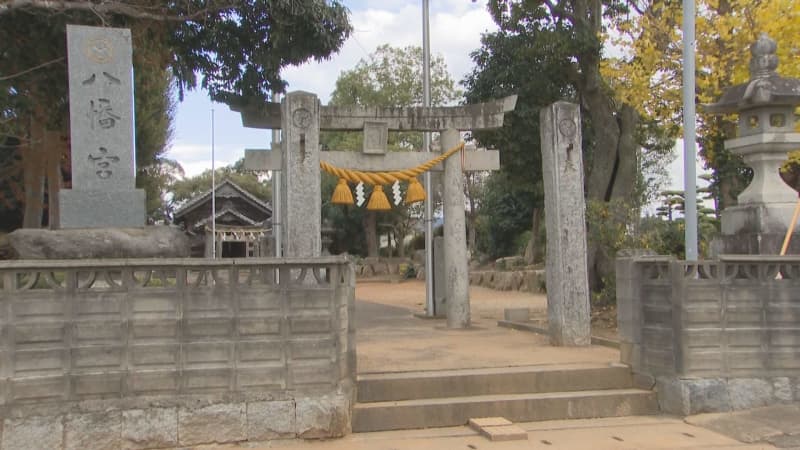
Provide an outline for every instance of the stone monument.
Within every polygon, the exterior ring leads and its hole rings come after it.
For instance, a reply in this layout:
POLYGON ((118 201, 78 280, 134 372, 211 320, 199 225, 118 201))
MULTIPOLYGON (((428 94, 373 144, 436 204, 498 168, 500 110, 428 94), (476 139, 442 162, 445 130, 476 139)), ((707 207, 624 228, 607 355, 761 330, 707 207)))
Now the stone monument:
MULTIPOLYGON (((751 47, 752 58, 750 64, 751 79, 747 82, 727 89, 718 102, 707 106, 706 110, 713 113, 739 115, 739 137, 725 141, 725 148, 742 156, 744 160, 753 170, 753 180, 738 197, 738 205, 726 208, 721 217, 723 253, 736 254, 778 254, 780 250, 798 200, 798 193, 782 181, 778 172, 789 151, 800 149, 800 133, 795 132, 795 109, 800 103, 800 80, 784 78, 777 74, 778 61, 776 43, 763 33, 751 47)), ((800 249, 800 235, 793 239, 793 249, 800 249)))
POLYGON ((591 344, 589 291, 588 284, 584 189, 580 120, 580 113, 578 105, 565 102, 558 102, 540 111, 542 161, 547 237, 546 274, 549 336, 552 344, 558 346, 578 346, 591 344))
POLYGON ((320 104, 316 95, 305 92, 293 92, 286 95, 281 105, 282 148, 286 149, 282 156, 281 167, 283 186, 281 190, 281 199, 284 215, 281 219, 285 257, 320 257, 322 248, 321 237, 321 184, 319 172, 320 153, 319 148, 319 114, 320 104), (297 207, 285 207, 290 204, 297 207))
POLYGON ((130 30, 124 29, 67 25, 71 147, 72 189, 60 191, 60 227, 67 228, 142 227, 145 223, 145 192, 135 188, 134 132, 133 125, 132 51, 130 30))

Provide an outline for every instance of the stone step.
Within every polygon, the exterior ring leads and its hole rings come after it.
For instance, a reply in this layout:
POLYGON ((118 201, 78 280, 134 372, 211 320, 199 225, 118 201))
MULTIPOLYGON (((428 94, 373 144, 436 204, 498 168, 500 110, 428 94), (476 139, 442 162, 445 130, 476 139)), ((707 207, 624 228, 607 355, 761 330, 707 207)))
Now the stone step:
POLYGON ((476 395, 566 392, 589 390, 620 389, 633 387, 632 377, 629 368, 595 364, 576 364, 572 365, 548 365, 456 370, 428 371, 358 375, 358 403, 470 396, 476 395))
POLYGON ((405 400, 355 404, 351 426, 354 432, 364 432, 441 427, 465 425, 470 418, 501 416, 516 422, 609 417, 658 414, 656 394, 651 391, 636 389, 610 389, 572 392, 560 392, 511 394, 405 400))

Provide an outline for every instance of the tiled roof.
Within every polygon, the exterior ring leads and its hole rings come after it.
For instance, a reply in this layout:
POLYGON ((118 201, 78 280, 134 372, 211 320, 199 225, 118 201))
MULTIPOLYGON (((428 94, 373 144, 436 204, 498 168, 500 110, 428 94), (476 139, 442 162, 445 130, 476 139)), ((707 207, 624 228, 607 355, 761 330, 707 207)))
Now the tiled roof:
MULTIPOLYGON (((243 197, 256 206, 265 210, 272 214, 272 209, 270 205, 256 197, 229 179, 226 179, 216 185, 215 191, 218 191, 223 185, 227 184, 240 193, 243 197)), ((203 193, 194 197, 176 211, 174 215, 175 219, 176 219, 186 214, 209 199, 212 191, 209 189, 203 193)))

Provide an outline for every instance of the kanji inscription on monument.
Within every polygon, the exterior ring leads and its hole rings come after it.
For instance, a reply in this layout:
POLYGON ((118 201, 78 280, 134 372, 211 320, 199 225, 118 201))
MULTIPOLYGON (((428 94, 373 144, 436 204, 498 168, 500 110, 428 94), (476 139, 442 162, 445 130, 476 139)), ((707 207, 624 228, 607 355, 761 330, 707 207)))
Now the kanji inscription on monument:
POLYGON ((61 190, 61 226, 65 228, 90 227, 139 227, 144 225, 144 191, 135 189, 134 132, 133 123, 134 114, 130 30, 124 29, 67 25, 72 177, 72 190, 61 190))

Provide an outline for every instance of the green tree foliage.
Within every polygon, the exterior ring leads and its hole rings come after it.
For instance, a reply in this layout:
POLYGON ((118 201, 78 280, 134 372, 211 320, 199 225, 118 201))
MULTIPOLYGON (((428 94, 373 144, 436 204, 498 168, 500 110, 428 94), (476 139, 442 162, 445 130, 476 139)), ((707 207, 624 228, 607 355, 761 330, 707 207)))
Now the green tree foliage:
MULTIPOLYGON (((380 46, 365 59, 360 60, 353 69, 342 72, 337 80, 335 89, 331 97, 330 104, 336 106, 362 106, 401 107, 421 105, 423 100, 422 77, 422 48, 409 46, 402 48, 392 47, 387 44, 380 46)), ((398 237, 409 231, 413 221, 409 209, 403 206, 395 207, 392 211, 379 213, 349 206, 340 211, 335 211, 336 206, 323 207, 323 216, 336 231, 332 249, 370 256, 378 256, 378 228, 390 230, 398 237), (343 236, 341 243, 336 240, 336 236, 343 236), (360 229, 353 225, 361 223, 360 229)), ((442 55, 434 55, 431 60, 431 104, 435 106, 452 103, 462 95, 455 87, 455 83, 449 74, 442 55)), ((339 151, 361 151, 363 143, 363 133, 333 132, 323 132, 321 138, 322 148, 339 151)), ((422 146, 422 132, 389 132, 389 150, 394 151, 419 151, 422 146)), ((323 184, 323 202, 328 201, 335 185, 323 184)))
MULTIPOLYGON (((515 254, 520 251, 515 242, 519 234, 534 227, 534 214, 541 214, 543 207, 543 195, 539 122, 539 112, 541 108, 559 99, 574 96, 574 90, 562 75, 564 68, 563 61, 546 46, 530 45, 530 37, 502 30, 482 36, 482 48, 471 53, 475 66, 464 82, 468 104, 515 94, 519 95, 515 111, 506 115, 504 127, 498 130, 476 132, 474 136, 481 144, 500 150, 501 170, 490 175, 484 189, 478 221, 478 250, 493 258, 515 254)), ((538 230, 532 230, 532 245, 537 243, 538 230)))
MULTIPOLYGON (((537 197, 537 186, 532 183, 516 183, 508 172, 502 170, 489 176, 483 188, 482 202, 476 223, 477 229, 477 247, 478 251, 494 259, 499 257, 519 254, 521 250, 518 246, 517 237, 531 229, 531 220, 533 208, 541 204, 541 195, 537 197)), ((538 188, 542 189, 540 181, 538 188)))
MULTIPOLYGON (((157 23, 164 32, 161 36, 171 51, 167 62, 172 69, 180 90, 201 86, 206 89, 214 100, 225 102, 246 99, 264 103, 272 90, 282 91, 286 85, 280 76, 280 69, 288 65, 300 64, 311 58, 321 61, 340 48, 351 31, 347 9, 337 0, 192 0, 177 2, 165 2, 150 0, 113 2, 96 1, 78 2, 59 2, 37 1, 13 3, 0 7, 0 22, 4 26, 18 23, 33 40, 41 30, 28 25, 44 25, 51 43, 63 43, 63 22, 92 25, 119 26, 135 28, 139 25, 157 23)), ((39 45, 17 51, 38 50, 28 58, 21 59, 16 63, 33 62, 27 69, 62 56, 65 49, 62 45, 46 51, 39 45)), ((2 42, 16 42, 27 37, 15 32, 2 42)))
MULTIPOLYGON (((484 38, 483 49, 474 55, 477 67, 471 78, 467 80, 468 90, 477 94, 480 98, 518 90, 520 95, 517 108, 524 115, 520 127, 538 128, 540 108, 556 100, 565 99, 581 105, 586 196, 590 202, 621 203, 635 213, 643 203, 648 179, 642 176, 643 163, 655 168, 669 148, 657 124, 641 121, 633 107, 616 99, 601 71, 604 28, 604 19, 626 12, 625 3, 614 0, 572 0, 532 1, 492 0, 487 7, 501 30, 484 38), (648 150, 643 158, 641 148, 648 150)), ((597 291, 611 275, 613 252, 601 247, 603 243, 589 239, 590 286, 597 291)), ((505 159, 501 164, 514 164, 527 169, 527 176, 538 178, 541 171, 539 157, 538 132, 537 128, 519 148, 526 149, 505 159), (523 163, 525 157, 534 158, 529 165, 523 163)), ((501 145, 514 145, 513 139, 525 133, 519 129, 501 145)), ((501 133, 511 131, 517 116, 515 112, 508 124, 501 133)), ((533 206, 541 205, 541 187, 534 187, 537 199, 533 206)), ((589 221, 589 228, 596 225, 589 221)))
MULTIPOLYGON (((56 2, 34 0, 27 2, 7 2, 0 4, 0 124, 0 136, 14 136, 19 142, 13 176, 1 181, 21 179, 22 186, 0 186, 0 192, 15 192, 26 209, 26 222, 33 227, 40 223, 44 172, 36 168, 69 160, 68 156, 52 150, 41 139, 49 130, 66 134, 68 119, 65 27, 67 23, 130 28, 133 36, 137 123, 144 122, 137 129, 137 162, 139 178, 170 172, 170 163, 161 157, 169 140, 171 102, 167 93, 173 83, 181 97, 185 89, 204 87, 213 99, 226 102, 263 104, 272 90, 283 91, 285 83, 280 76, 281 68, 313 58, 320 61, 340 47, 351 31, 347 10, 338 0, 276 0, 272 1, 240 0, 194 0, 178 2, 160 2, 155 0, 56 2)), ((164 190, 156 180, 140 180, 136 182, 148 192, 148 210, 157 217, 157 193, 164 190)), ((47 176, 48 185, 59 186, 62 178, 53 170, 47 176)), ((68 163, 63 169, 68 174, 68 163)))
MULTIPOLYGON (((331 96, 330 104, 334 106, 369 106, 392 107, 419 106, 423 104, 422 67, 422 48, 413 46, 399 48, 385 44, 380 46, 365 59, 361 59, 353 69, 342 72, 337 79, 335 88, 331 96)), ((431 105, 435 106, 448 104, 457 101, 461 95, 447 69, 446 63, 441 55, 431 55, 431 105)), ((331 150, 361 150, 363 139, 363 133, 331 132, 323 132, 321 139, 323 145, 331 150)), ((390 132, 389 146, 392 151, 404 150, 418 151, 422 146, 422 132, 390 132)))
MULTIPOLYGON (((684 239, 685 222, 683 217, 685 210, 685 192, 681 190, 665 190, 660 193, 661 201, 656 211, 656 216, 661 222, 655 224, 653 219, 643 221, 641 229, 642 235, 655 237, 646 241, 642 244, 660 254, 674 255, 680 258, 685 258, 685 244, 684 239)), ((696 187, 696 193, 704 195, 695 199, 698 207, 698 228, 697 226, 699 250, 701 256, 708 256, 711 242, 719 233, 720 225, 719 214, 715 209, 704 206, 706 201, 711 201, 715 200, 713 188, 709 187, 696 187)), ((710 174, 703 178, 713 179, 710 174)))
POLYGON ((164 156, 173 136, 173 123, 175 115, 176 103, 174 92, 174 79, 168 70, 147 70, 146 67, 162 67, 165 59, 169 57, 168 48, 152 37, 163 30, 151 28, 143 32, 139 29, 133 43, 135 65, 142 69, 134 71, 135 99, 135 159, 137 171, 136 186, 146 192, 146 212, 150 222, 168 220, 164 195, 170 184, 183 175, 183 170, 177 162, 164 156))

